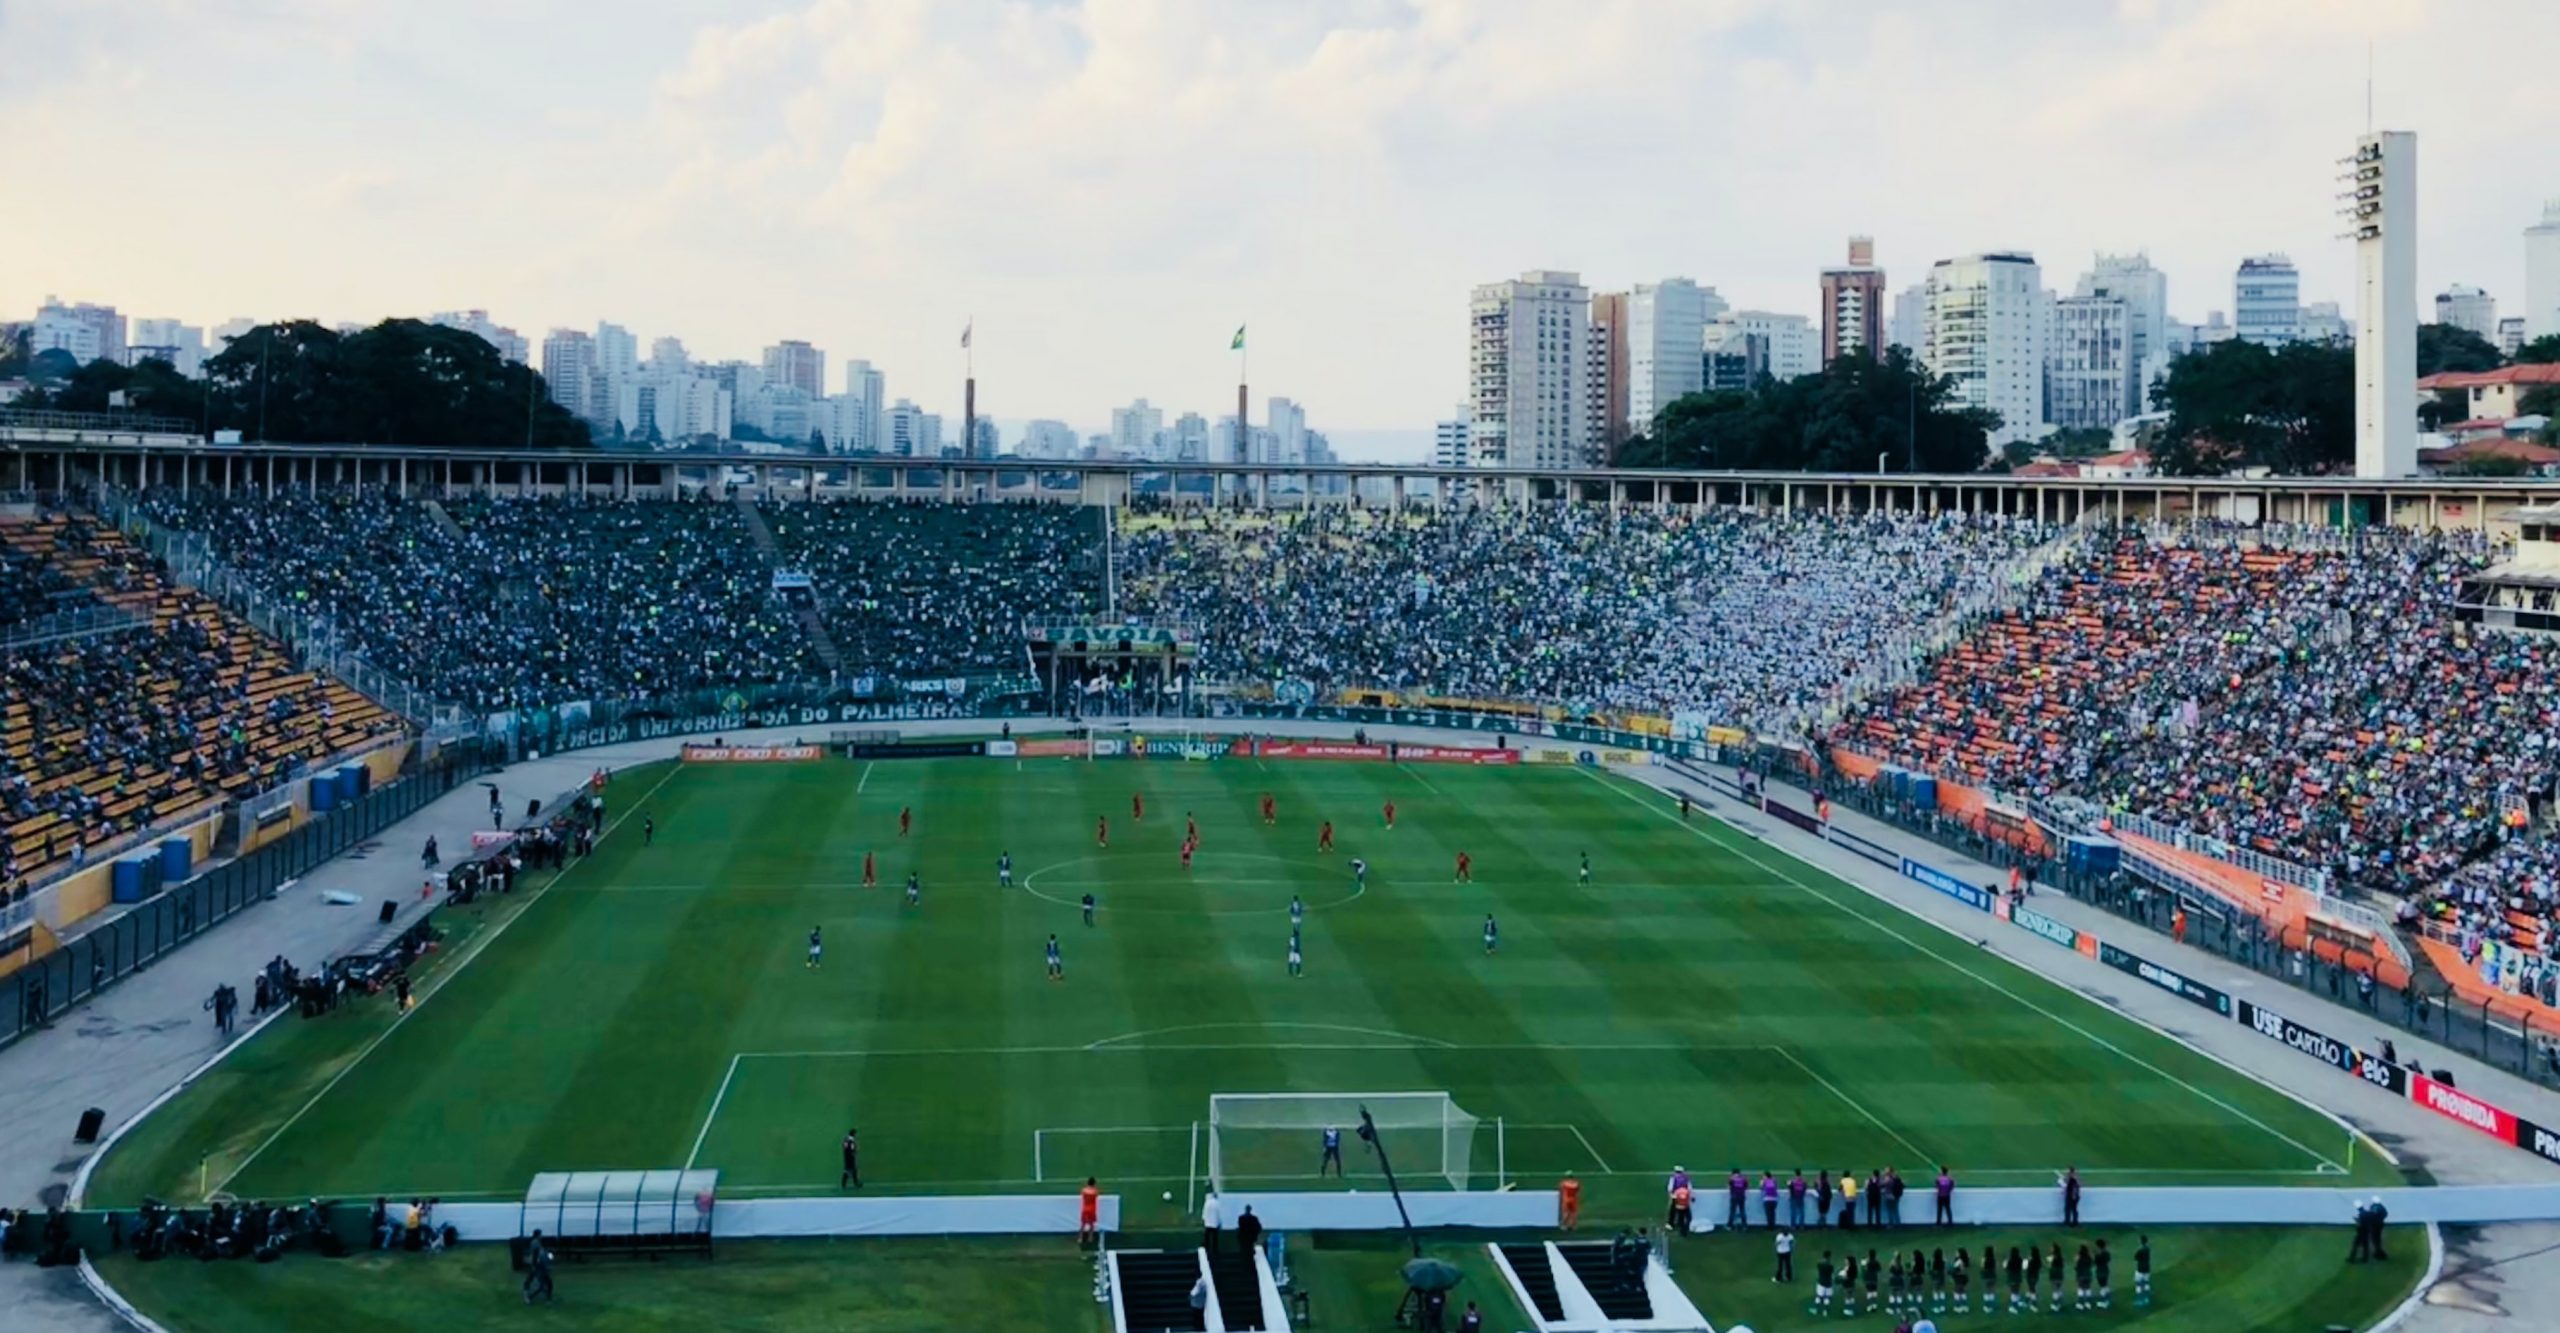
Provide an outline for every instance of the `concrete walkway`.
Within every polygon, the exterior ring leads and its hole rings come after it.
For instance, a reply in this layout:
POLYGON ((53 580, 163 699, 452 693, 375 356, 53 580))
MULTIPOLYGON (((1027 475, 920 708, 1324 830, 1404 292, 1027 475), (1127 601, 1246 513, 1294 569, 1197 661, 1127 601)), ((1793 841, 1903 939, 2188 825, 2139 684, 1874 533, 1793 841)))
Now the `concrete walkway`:
MULTIPOLYGON (((452 860, 468 852, 471 831, 488 826, 487 793, 470 783, 350 853, 66 1017, 53 1029, 0 1049, 0 1123, 11 1126, 11 1151, 0 1155, 0 1201, 38 1202, 66 1187, 88 1153, 69 1142, 80 1109, 100 1106, 110 1127, 123 1122, 219 1049, 202 999, 222 980, 241 986, 275 953, 308 965, 349 948, 380 928, 371 905, 387 897, 414 900, 420 880, 418 849, 432 832, 452 860), (320 896, 334 889, 359 895, 360 907, 328 907, 320 896)), ((2560 1168, 2482 1136, 2091 960, 1964 907, 1855 855, 1717 796, 1706 811, 1766 844, 1767 868, 1783 878, 1803 874, 1788 858, 1797 856, 1948 933, 1912 932, 1916 945, 1994 952, 2330 1110, 2444 1184, 2560 1180, 2560 1168)), ((2446 1282, 2403 1328, 2420 1333, 2483 1333, 2508 1309, 2549 1309, 2560 1296, 2560 1274, 2526 1256, 2560 1242, 2560 1223, 2471 1228, 2449 1236, 2446 1282)), ((2342 1039, 2371 1041, 2376 1027, 2358 1012, 2264 978, 2058 894, 2041 894, 2036 909, 2342 1039)), ((0 1264, 0 1301, 14 1327, 105 1331, 123 1327, 71 1272, 0 1264)), ((681 742, 671 739, 605 747, 517 764, 494 776, 514 819, 528 798, 554 799, 600 767, 617 769, 674 753, 681 742)), ((2403 1032, 2392 1034, 2405 1057, 2454 1070, 2460 1087, 2537 1118, 2560 1123, 2560 1098, 2403 1032)), ((1993 870, 1852 812, 1838 811, 1839 825, 1979 884, 2001 879, 1993 870)), ((1346 737, 1355 728, 1342 724, 1240 722, 1204 730, 1281 730, 1300 735, 1346 737)), ((1423 743, 1466 742, 1464 734, 1429 728, 1369 727, 1369 735, 1423 743)), ((906 724, 917 734, 988 732, 993 722, 906 724)), ((1058 730, 1062 723, 1015 721, 1017 734, 1058 730)), ((1659 787, 1678 785, 1665 769, 1635 774, 1659 787)), ((1775 787, 1808 808, 1811 799, 1780 784, 1775 787)))

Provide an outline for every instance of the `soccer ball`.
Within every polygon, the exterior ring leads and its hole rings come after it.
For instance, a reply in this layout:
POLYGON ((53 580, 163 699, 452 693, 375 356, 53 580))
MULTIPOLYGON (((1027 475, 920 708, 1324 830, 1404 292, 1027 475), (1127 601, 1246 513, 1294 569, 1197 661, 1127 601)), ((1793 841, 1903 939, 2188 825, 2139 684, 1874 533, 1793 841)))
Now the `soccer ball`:
POLYGON ((1173 1199, 1172 1191, 1168 1190, 1163 1192, 1162 1198, 1164 1202, 1171 1202, 1173 1199))

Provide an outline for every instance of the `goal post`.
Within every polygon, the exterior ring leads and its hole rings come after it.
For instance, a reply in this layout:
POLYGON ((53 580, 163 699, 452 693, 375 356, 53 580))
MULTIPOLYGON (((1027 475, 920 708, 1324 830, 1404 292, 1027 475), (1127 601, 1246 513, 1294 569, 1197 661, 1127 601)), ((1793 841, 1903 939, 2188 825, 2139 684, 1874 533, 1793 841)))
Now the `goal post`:
POLYGON ((1381 1180, 1374 1149, 1358 1137, 1362 1110, 1367 1110, 1392 1164, 1407 1182, 1437 1176, 1452 1190, 1470 1189, 1480 1118, 1462 1109, 1446 1091, 1357 1093, 1213 1093, 1206 1131, 1209 1181, 1216 1191, 1308 1187, 1333 1174, 1324 1164, 1322 1145, 1326 1130, 1338 1131, 1342 1149, 1341 1172, 1344 1181, 1381 1180))

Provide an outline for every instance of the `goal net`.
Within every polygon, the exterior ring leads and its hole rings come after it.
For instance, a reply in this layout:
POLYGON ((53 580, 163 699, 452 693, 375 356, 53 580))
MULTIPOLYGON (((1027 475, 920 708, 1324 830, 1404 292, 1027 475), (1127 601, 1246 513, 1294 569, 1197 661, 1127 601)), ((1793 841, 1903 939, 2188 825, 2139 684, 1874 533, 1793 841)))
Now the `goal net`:
POLYGON ((1301 1186, 1333 1171, 1324 1163, 1323 1142, 1327 1129, 1340 1133, 1342 1177, 1384 1183, 1375 1149, 1359 1137, 1362 1109, 1369 1111, 1380 1143, 1403 1184, 1421 1185, 1437 1175, 1450 1189, 1468 1190, 1479 1118, 1462 1110, 1446 1092, 1212 1094, 1207 1135, 1209 1179, 1216 1190, 1301 1186))

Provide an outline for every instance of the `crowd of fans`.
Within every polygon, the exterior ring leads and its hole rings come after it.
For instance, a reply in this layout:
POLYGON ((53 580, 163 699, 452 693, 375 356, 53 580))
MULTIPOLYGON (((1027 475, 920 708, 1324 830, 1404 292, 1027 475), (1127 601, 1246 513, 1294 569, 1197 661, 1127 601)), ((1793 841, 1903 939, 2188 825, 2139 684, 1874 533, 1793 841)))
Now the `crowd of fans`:
POLYGON ((1202 630, 1205 675, 1270 682, 1300 679, 1318 688, 1377 687, 1464 698, 1537 699, 1585 708, 1699 713, 1717 723, 1773 725, 1882 659, 1916 652, 1923 631, 1992 588, 2017 558, 2057 535, 2044 526, 2002 518, 1892 515, 1762 515, 1724 507, 1701 513, 1576 507, 1524 511, 1470 508, 1393 512, 1330 508, 1293 516, 1201 510, 1132 520, 1116 553, 1122 605, 1136 612, 1191 621, 1202 630))
POLYGON ((2422 899, 2413 900, 2408 915, 2411 924, 2422 918, 2451 931, 2464 958, 2480 968, 2483 978, 2510 993, 2528 996, 2546 1004, 2560 1004, 2560 873, 2560 840, 2516 836, 2434 886, 2422 899))
POLYGON ((1026 615, 1091 615, 1105 608, 1102 527, 1099 511, 1082 506, 841 501, 767 506, 762 511, 786 567, 811 575, 827 633, 842 654, 845 671, 909 678, 1021 671, 1026 665, 1023 625, 1026 615))

